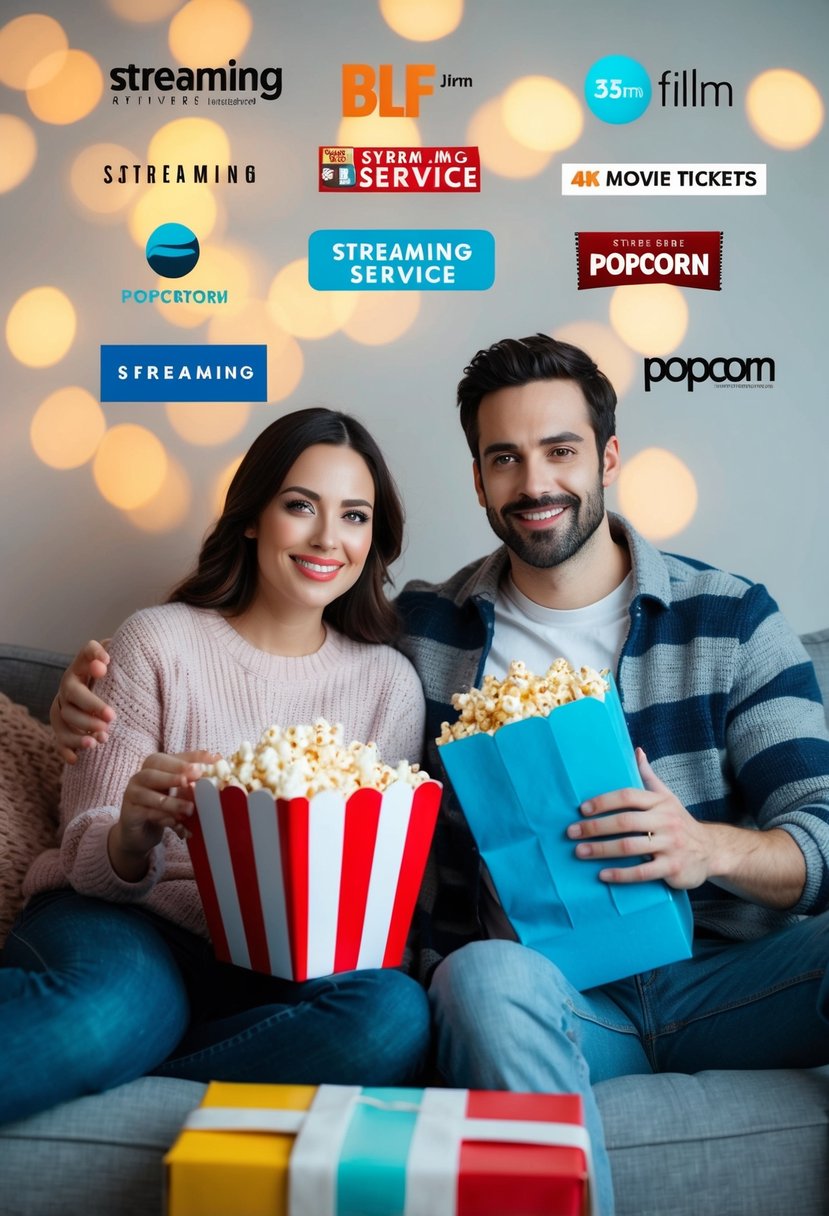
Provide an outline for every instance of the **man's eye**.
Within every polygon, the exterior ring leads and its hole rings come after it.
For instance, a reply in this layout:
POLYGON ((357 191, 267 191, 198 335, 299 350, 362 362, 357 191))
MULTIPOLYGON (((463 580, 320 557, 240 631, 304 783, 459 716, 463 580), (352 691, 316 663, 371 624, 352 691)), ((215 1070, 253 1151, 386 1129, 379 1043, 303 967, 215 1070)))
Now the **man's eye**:
POLYGON ((514 454, 510 453, 503 453, 494 457, 493 464, 498 465, 505 465, 514 462, 515 458, 514 454))
POLYGON ((574 453, 573 449, 567 448, 554 448, 551 454, 557 457, 567 457, 573 455, 574 453))

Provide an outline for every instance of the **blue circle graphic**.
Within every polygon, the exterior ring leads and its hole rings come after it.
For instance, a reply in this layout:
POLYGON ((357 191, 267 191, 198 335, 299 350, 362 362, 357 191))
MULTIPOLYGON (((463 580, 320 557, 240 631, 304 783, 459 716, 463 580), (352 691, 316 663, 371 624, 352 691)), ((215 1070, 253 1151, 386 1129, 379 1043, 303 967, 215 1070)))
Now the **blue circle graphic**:
POLYGON ((588 71, 585 80, 585 98, 590 109, 602 121, 613 124, 624 124, 638 119, 645 111, 651 99, 651 84, 647 73, 642 65, 632 58, 622 55, 609 55, 595 62, 588 71))
POLYGON ((151 268, 162 277, 171 278, 179 278, 188 274, 197 264, 200 251, 198 239, 191 229, 179 223, 165 223, 156 228, 150 236, 146 246, 146 257, 151 268))

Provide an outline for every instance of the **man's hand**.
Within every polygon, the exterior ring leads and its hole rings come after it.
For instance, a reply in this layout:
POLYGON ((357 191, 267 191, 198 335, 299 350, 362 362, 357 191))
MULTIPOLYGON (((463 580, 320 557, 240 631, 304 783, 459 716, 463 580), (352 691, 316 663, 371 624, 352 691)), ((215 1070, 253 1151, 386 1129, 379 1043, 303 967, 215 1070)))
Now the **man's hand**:
POLYGON ((62 676, 59 690, 50 709, 50 722, 57 741, 60 756, 68 764, 76 763, 78 749, 91 748, 108 740, 108 728, 115 719, 115 711, 91 691, 90 684, 106 674, 110 657, 103 644, 92 640, 80 651, 62 676))
POLYGON ((582 821, 569 825, 567 836, 580 841, 575 850, 578 857, 599 859, 641 856, 643 861, 635 865, 601 869, 599 879, 611 883, 630 883, 661 879, 675 889, 694 889, 709 880, 752 901, 776 908, 789 908, 799 901, 805 880, 805 864, 803 854, 789 833, 781 829, 758 831, 696 820, 664 783, 654 773, 642 748, 636 750, 636 760, 646 789, 625 788, 593 798, 581 806, 582 821))

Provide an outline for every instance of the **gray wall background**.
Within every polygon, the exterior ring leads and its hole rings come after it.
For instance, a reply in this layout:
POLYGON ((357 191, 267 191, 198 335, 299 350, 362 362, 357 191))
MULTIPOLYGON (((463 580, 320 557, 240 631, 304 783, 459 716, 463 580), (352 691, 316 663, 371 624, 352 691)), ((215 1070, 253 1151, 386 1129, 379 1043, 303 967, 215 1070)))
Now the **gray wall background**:
MULTIPOLYGON (((142 532, 99 496, 88 465, 64 472, 46 468, 31 450, 28 427, 41 400, 65 384, 98 391, 98 347, 103 342, 200 342, 206 329, 176 330, 151 308, 127 310, 119 305, 120 288, 152 280, 123 224, 98 224, 71 200, 67 173, 77 152, 90 143, 111 139, 143 152, 154 130, 176 114, 113 108, 107 90, 93 114, 73 125, 52 127, 31 118, 23 95, 0 86, 0 110, 25 117, 36 129, 40 151, 32 174, 0 200, 4 253, 0 308, 3 319, 22 292, 46 282, 65 290, 78 311, 78 333, 67 357, 49 369, 25 368, 1 345, 0 474, 4 500, 0 538, 0 639, 73 650, 88 637, 108 635, 131 610, 156 600, 189 567, 212 514, 210 483, 279 411, 324 403, 354 412, 370 426, 387 454, 408 506, 408 545, 395 576, 440 578, 493 545, 472 491, 469 457, 455 416, 454 387, 476 349, 503 336, 553 330, 578 319, 607 323, 610 291, 577 292, 573 235, 576 230, 722 229, 725 234, 723 292, 685 291, 691 318, 677 355, 772 355, 778 368, 774 391, 721 392, 706 384, 690 395, 679 384, 643 394, 641 360, 617 413, 623 457, 654 445, 674 451, 694 473, 701 496, 693 521, 663 545, 765 582, 799 631, 829 625, 829 567, 825 534, 829 414, 826 397, 827 160, 825 127, 808 147, 787 153, 768 146, 750 128, 743 104, 749 81, 769 67, 795 68, 828 97, 829 4, 820 0, 699 0, 695 4, 643 1, 469 0, 459 29, 437 42, 411 43, 391 32, 372 0, 304 4, 248 0, 255 31, 240 63, 284 66, 283 98, 248 114, 200 110, 227 126, 238 163, 256 162, 257 186, 226 193, 227 238, 255 251, 261 292, 282 265, 305 255, 308 233, 319 227, 483 227, 496 234, 497 282, 487 293, 424 292, 416 324, 391 346, 361 347, 342 334, 302 342, 306 371, 293 394, 277 405, 254 406, 244 431, 220 447, 194 448, 172 430, 161 405, 104 405, 108 422, 137 421, 153 430, 192 479, 193 502, 182 526, 162 535, 142 532), (733 109, 660 109, 655 102, 638 122, 614 128, 586 111, 582 137, 536 177, 513 181, 483 170, 481 194, 330 197, 316 191, 316 148, 335 141, 340 119, 340 67, 343 62, 435 62, 438 71, 473 77, 473 88, 441 91, 423 103, 419 126, 422 144, 464 144, 472 113, 521 75, 553 75, 581 98, 586 69, 609 52, 632 55, 651 73, 696 67, 704 78, 733 83, 733 109), (560 162, 766 162, 767 198, 579 199, 560 196, 560 162)), ((102 0, 48 0, 37 8, 59 18, 74 45, 93 53, 104 71, 122 63, 170 64, 166 20, 143 26, 120 21, 102 0)), ((19 0, 3 0, 2 21, 33 10, 19 0)))

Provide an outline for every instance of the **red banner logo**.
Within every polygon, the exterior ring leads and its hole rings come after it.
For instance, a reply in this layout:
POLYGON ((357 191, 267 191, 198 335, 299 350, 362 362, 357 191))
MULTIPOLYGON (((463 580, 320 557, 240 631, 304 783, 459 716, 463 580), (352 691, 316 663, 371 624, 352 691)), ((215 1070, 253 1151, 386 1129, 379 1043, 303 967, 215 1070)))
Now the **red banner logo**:
POLYGON ((683 287, 713 290, 721 290, 722 232, 614 232, 576 233, 578 290, 634 284, 668 283, 683 287))

